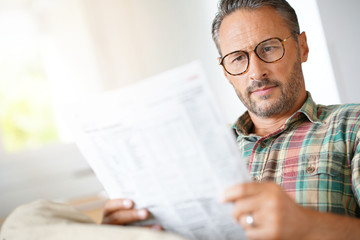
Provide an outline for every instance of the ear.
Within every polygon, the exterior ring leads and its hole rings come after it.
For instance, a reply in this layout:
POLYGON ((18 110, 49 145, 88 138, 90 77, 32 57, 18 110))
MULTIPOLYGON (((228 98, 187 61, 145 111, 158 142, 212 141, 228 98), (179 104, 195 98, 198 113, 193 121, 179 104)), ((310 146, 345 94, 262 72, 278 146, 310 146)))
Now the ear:
POLYGON ((308 57, 309 49, 307 42, 307 38, 305 32, 303 32, 299 35, 298 39, 299 41, 300 55, 301 61, 302 63, 307 61, 308 57))

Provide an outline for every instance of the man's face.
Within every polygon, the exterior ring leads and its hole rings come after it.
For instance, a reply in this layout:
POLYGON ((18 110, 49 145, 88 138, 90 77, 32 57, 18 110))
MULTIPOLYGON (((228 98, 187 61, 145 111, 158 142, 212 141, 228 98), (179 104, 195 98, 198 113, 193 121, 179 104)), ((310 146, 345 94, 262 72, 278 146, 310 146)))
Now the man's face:
POLYGON ((236 90, 238 96, 250 112, 262 118, 266 118, 284 114, 292 110, 294 106, 299 105, 302 96, 306 94, 301 67, 301 63, 307 61, 308 48, 306 42, 306 37, 304 33, 298 36, 299 42, 298 45, 293 37, 284 42, 285 54, 281 60, 273 63, 266 63, 259 59, 253 51, 257 44, 269 38, 278 37, 282 39, 288 38, 291 34, 290 30, 281 16, 277 14, 275 9, 264 7, 256 10, 239 10, 226 17, 221 24, 219 31, 219 44, 222 55, 224 56, 229 53, 238 50, 243 50, 249 52, 249 66, 247 71, 241 75, 237 76, 233 76, 224 71, 225 75, 236 90))

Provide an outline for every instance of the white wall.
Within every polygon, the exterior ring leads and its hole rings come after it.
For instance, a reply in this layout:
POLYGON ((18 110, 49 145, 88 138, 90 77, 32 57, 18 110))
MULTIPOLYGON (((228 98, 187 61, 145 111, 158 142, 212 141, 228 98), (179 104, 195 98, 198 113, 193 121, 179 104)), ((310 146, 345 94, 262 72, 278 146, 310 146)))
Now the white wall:
POLYGON ((309 54, 308 61, 302 65, 305 79, 306 89, 311 92, 313 98, 316 103, 328 105, 333 104, 340 104, 340 99, 334 74, 332 68, 329 52, 328 50, 318 7, 315 0, 288 0, 297 13, 300 26, 300 32, 306 32, 309 49, 309 54))
MULTIPOLYGON (((360 50, 359 46, 360 36, 359 26, 360 20, 360 1, 356 0, 346 0, 342 1, 338 0, 317 0, 328 46, 330 51, 331 59, 332 64, 337 82, 338 89, 340 93, 341 102, 346 103, 360 103, 360 96, 359 92, 360 88, 359 70, 360 54, 360 50)), ((324 82, 324 86, 326 86, 327 82, 324 82)))
POLYGON ((84 1, 86 8, 86 14, 89 21, 90 30, 95 41, 96 47, 96 54, 101 68, 102 80, 106 89, 113 89, 146 78, 164 71, 187 63, 198 58, 202 62, 211 85, 214 90, 228 122, 232 123, 244 109, 233 90, 223 76, 221 68, 217 60, 218 54, 211 38, 211 23, 217 9, 217 0, 180 0, 139 0, 133 1, 104 0, 100 1, 84 1))
POLYGON ((99 62, 96 55, 94 40, 90 33, 89 24, 85 15, 85 0, 54 0, 50 1, 44 0, 32 0, 35 4, 28 8, 36 18, 41 32, 42 40, 42 55, 47 78, 51 83, 53 100, 58 129, 62 140, 67 140, 71 138, 68 133, 60 112, 65 105, 84 95, 91 94, 101 91, 104 85, 100 73, 100 69, 99 62))

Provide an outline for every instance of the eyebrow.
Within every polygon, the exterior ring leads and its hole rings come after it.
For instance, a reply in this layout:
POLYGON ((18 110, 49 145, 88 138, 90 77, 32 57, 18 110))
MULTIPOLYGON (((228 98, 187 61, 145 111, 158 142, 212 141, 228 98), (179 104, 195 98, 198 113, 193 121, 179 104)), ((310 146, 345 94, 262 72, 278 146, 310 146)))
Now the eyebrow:
POLYGON ((238 48, 234 50, 228 52, 221 57, 223 57, 231 53, 232 53, 240 51, 246 52, 248 53, 254 50, 257 45, 261 42, 265 40, 263 40, 261 41, 252 45, 254 45, 254 47, 251 45, 249 45, 244 48, 238 48))
MULTIPOLYGON (((284 40, 290 37, 283 38, 276 36, 272 36, 274 37, 267 37, 260 41, 254 44, 254 46, 249 45, 244 48, 239 49, 231 51, 232 52, 226 53, 228 54, 234 52, 241 51, 248 52, 248 53, 252 51, 256 48, 256 46, 263 42, 272 38, 278 38, 282 40, 284 40), (249 49, 250 49, 250 51, 246 51, 249 49)), ((226 55, 225 53, 224 57, 226 55)))

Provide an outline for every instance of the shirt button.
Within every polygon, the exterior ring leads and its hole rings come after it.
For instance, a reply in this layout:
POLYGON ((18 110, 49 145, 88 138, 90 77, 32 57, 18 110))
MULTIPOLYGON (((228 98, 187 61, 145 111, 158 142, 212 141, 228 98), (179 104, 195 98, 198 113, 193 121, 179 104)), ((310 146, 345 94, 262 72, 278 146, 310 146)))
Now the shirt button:
POLYGON ((261 148, 264 148, 268 145, 264 142, 261 142, 260 145, 261 148))
POLYGON ((306 171, 309 175, 310 174, 314 173, 316 169, 315 168, 313 165, 311 165, 307 167, 306 171))
POLYGON ((259 177, 257 176, 253 176, 252 179, 253 182, 259 182, 259 177))

